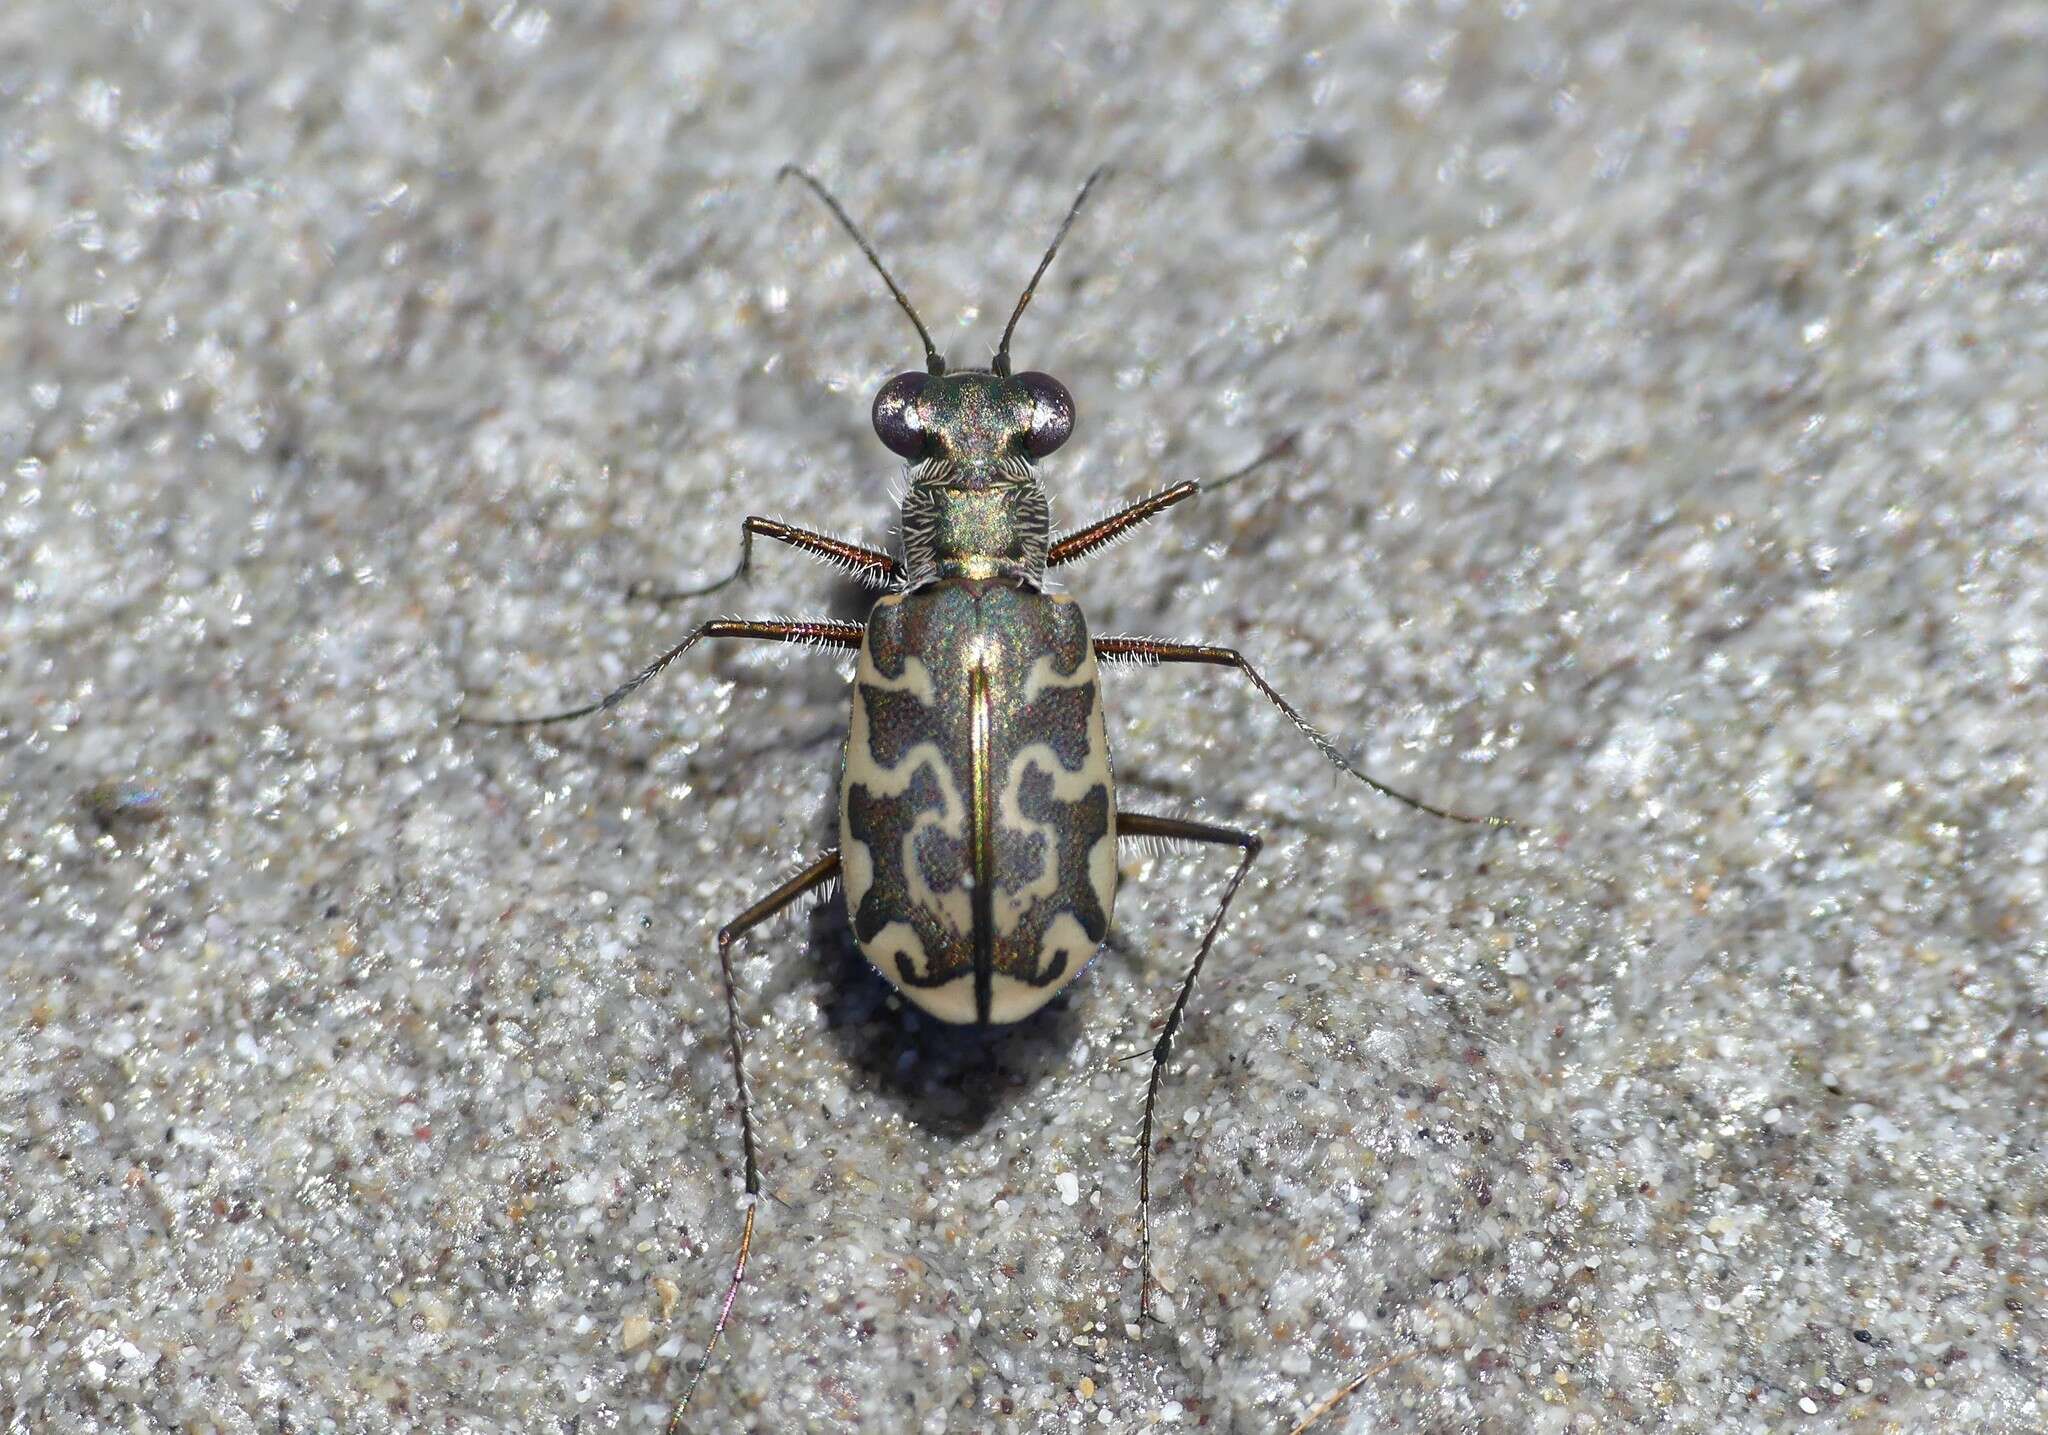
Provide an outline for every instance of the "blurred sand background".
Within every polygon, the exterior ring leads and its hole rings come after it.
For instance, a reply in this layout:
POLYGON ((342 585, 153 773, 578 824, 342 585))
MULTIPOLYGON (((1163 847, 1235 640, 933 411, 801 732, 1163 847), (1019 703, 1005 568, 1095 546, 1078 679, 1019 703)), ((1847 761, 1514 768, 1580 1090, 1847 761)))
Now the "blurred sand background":
POLYGON ((1137 1062, 1229 867, 1219 856, 1130 854, 1115 943, 1051 1013, 991 1042, 903 1014, 825 913, 778 922, 740 961, 768 1188, 753 1270, 694 1430, 1282 1432, 1350 1377, 1394 1356, 1319 1431, 2043 1431, 2044 1178, 2048 444, 2048 10, 2033 4, 1317 3, 1265 6, 89 3, 12 0, 0 37, 0 1427, 25 1433, 655 1431, 709 1325, 737 1237, 738 1137, 711 933, 829 839, 847 665, 820 654, 708 650, 612 718, 538 738, 450 727, 457 706, 528 712, 594 696, 705 616, 860 612, 832 573, 782 550, 707 610, 653 611, 626 590, 723 571, 749 511, 887 541, 900 468, 867 429, 872 390, 918 357, 910 327, 784 162, 814 166, 863 220, 956 362, 980 362, 1081 176, 1117 164, 1018 333, 1016 357, 1073 388, 1081 428, 1042 472, 1065 525, 1299 434, 1301 455, 1066 575, 1096 628, 1234 644, 1389 782, 1536 828, 1492 836, 1421 818, 1347 783, 1230 674, 1187 668, 1110 675, 1123 803, 1258 827, 1269 839, 1197 1000, 1163 1102, 1156 1224, 1166 1323, 1135 1334, 1137 1062))

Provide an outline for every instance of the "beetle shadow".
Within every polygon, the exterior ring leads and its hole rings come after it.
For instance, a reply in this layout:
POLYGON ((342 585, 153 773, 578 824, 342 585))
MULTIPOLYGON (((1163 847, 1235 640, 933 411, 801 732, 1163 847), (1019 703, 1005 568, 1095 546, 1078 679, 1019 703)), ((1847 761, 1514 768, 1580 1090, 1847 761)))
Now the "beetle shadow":
POLYGON ((1068 1072, 1067 1057, 1081 1033, 1082 1017, 1071 1009, 1071 985, 1022 1022, 985 1028, 939 1022, 910 1003, 874 969, 858 949, 842 900, 829 900, 812 909, 809 947, 816 965, 826 1029, 865 1088, 879 1093, 912 1122, 936 1132, 961 1138, 973 1135, 1068 1072))
POLYGON ((834 571, 829 575, 825 589, 823 607, 829 617, 842 621, 864 623, 877 602, 884 594, 884 590, 864 584, 843 573, 834 571))

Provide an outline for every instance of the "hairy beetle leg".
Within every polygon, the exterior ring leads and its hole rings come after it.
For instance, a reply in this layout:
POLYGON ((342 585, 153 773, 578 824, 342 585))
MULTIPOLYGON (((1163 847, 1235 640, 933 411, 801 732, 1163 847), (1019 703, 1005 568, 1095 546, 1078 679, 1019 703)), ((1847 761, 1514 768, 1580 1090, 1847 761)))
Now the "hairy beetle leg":
POLYGON ((889 555, 841 539, 760 516, 749 516, 743 522, 740 560, 731 573, 702 586, 678 589, 657 589, 649 582, 636 583, 628 590, 627 597, 666 605, 710 595, 746 579, 752 571, 754 538, 758 535, 790 546, 839 568, 861 583, 875 588, 892 586, 902 572, 898 561, 889 555))

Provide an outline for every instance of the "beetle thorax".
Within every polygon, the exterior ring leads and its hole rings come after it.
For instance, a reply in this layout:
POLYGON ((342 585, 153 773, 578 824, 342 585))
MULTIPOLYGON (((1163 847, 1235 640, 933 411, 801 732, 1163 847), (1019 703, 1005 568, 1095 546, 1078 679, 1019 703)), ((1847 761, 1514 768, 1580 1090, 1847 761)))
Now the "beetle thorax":
POLYGON ((874 402, 874 425, 885 445, 912 463, 910 488, 903 501, 901 520, 907 586, 914 588, 947 577, 983 579, 1007 577, 1035 590, 1041 581, 1049 539, 1049 509, 1032 464, 1062 445, 1073 428, 1073 402, 1063 386, 1046 374, 982 370, 945 371, 935 355, 932 373, 901 373, 884 384, 874 402))
POLYGON ((927 481, 921 473, 914 480, 902 508, 902 530, 908 581, 912 587, 944 577, 987 578, 1011 576, 1034 588, 1041 582, 1049 539, 1049 507, 1043 490, 1028 470, 983 476, 963 482, 960 473, 947 474, 942 481, 927 481))

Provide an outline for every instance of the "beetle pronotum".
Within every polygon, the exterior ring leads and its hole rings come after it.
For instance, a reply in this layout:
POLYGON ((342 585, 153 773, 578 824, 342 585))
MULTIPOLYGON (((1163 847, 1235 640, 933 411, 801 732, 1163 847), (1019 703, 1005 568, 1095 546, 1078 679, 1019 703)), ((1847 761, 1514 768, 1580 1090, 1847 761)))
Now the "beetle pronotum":
POLYGON ((600 700, 568 711, 484 724, 524 728, 609 711, 706 639, 746 639, 852 652, 858 657, 840 789, 839 843, 725 925, 717 934, 744 1156, 745 1215, 732 1274, 704 1351, 668 1423, 676 1431, 732 1314, 751 1250, 761 1184, 732 954, 741 936, 836 878, 861 952, 909 1001, 946 1023, 1007 1024, 1031 1015, 1078 974, 1107 934, 1118 881, 1116 842, 1137 837, 1233 848, 1240 855, 1152 1047, 1139 1146, 1140 1315, 1149 1314, 1151 1138, 1163 1074, 1198 976, 1262 842, 1253 831, 1117 809, 1097 674, 1097 662, 1205 664, 1237 670, 1342 772, 1409 807, 1443 818, 1506 827, 1506 819, 1462 816, 1398 791, 1362 771, 1233 649, 1143 637, 1091 637, 1076 603, 1042 588, 1045 572, 1083 559, 1175 505, 1241 477, 1290 447, 1284 442, 1222 480, 1179 482, 1058 538, 1034 466, 1070 437, 1076 409, 1067 388, 1043 372, 1012 373, 1009 347, 1018 321, 1103 170, 1087 178, 1018 301, 987 369, 950 369, 909 301, 839 202, 809 173, 790 167, 850 235, 919 333, 926 368, 891 377, 873 401, 872 423, 882 443, 911 466, 895 556, 756 515, 744 519, 739 563, 729 575, 703 586, 656 595, 664 602, 707 596, 747 576, 757 535, 828 561, 882 592, 864 624, 823 619, 708 621, 600 700))

